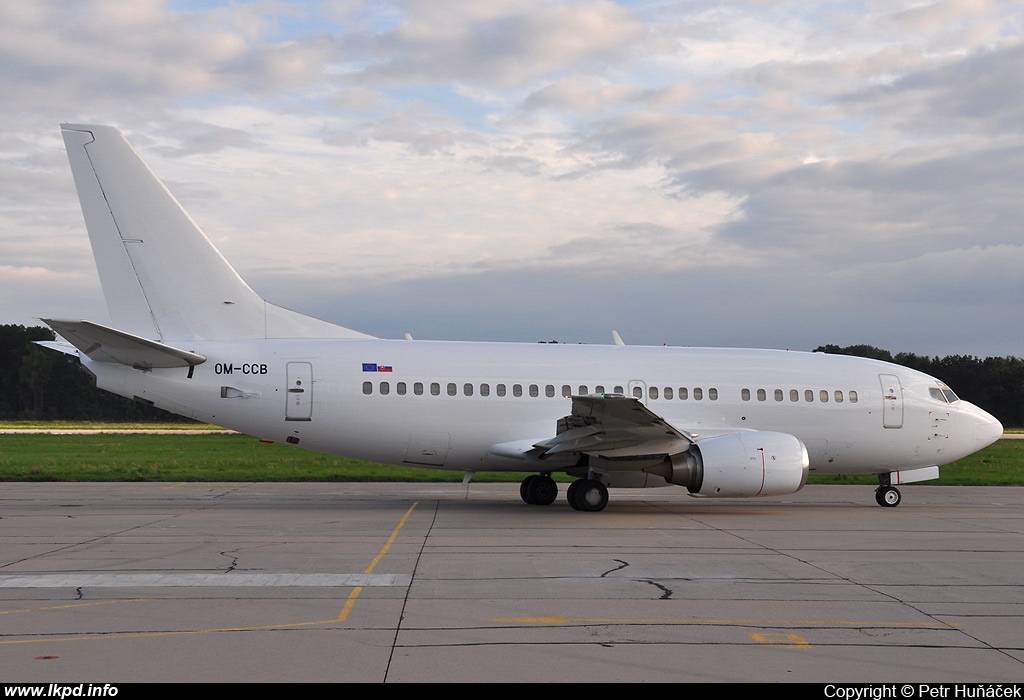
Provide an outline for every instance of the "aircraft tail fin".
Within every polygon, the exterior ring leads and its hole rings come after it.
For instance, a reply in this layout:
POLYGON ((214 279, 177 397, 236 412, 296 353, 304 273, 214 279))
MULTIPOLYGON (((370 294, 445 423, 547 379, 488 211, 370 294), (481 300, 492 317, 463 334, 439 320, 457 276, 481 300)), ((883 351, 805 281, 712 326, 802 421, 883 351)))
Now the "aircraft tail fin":
POLYGON ((156 176, 148 168, 118 130, 108 126, 62 124, 62 132, 112 323, 116 328, 131 335, 162 340, 241 339, 300 337, 366 338, 370 336, 267 303, 246 284, 156 176))

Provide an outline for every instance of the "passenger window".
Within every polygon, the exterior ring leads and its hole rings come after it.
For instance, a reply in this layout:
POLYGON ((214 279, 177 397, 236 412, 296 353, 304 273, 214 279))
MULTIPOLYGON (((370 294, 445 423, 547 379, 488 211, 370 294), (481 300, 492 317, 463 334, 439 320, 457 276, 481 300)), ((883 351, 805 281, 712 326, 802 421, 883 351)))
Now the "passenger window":
POLYGON ((618 394, 624 394, 624 390, 622 386, 618 385, 615 385, 613 393, 618 394))
POLYGON ((664 390, 664 399, 669 400, 673 399, 673 389, 670 387, 665 387, 664 390))
POLYGON ((829 394, 827 390, 822 390, 819 392, 820 400, 823 403, 827 403, 829 400, 829 394))
POLYGON ((856 390, 851 390, 848 392, 848 396, 851 403, 858 403, 858 394, 856 390))
POLYGON ((400 382, 396 384, 396 393, 399 395, 406 395, 407 390, 407 386, 405 382, 400 382))
POLYGON ((813 390, 807 389, 804 393, 804 398, 806 402, 813 402, 814 396, 813 390))
POLYGON ((370 395, 372 392, 372 382, 364 381, 362 386, 362 390, 364 395, 370 395))
POLYGON ((413 388, 414 394, 418 396, 423 394, 423 386, 422 382, 415 382, 413 388))
POLYGON ((782 402, 784 399, 784 394, 783 390, 779 389, 774 389, 774 398, 776 402, 782 402))
POLYGON ((546 397, 551 398, 555 397, 555 387, 549 384, 545 386, 545 393, 546 397))
POLYGON ((765 389, 758 389, 757 392, 757 399, 762 402, 766 400, 766 393, 765 389))
POLYGON ((700 388, 693 388, 693 398, 698 401, 703 399, 703 390, 700 388))
POLYGON ((465 396, 473 396, 474 392, 474 387, 472 383, 465 383, 463 388, 463 392, 465 396))
POLYGON ((642 391, 641 387, 637 386, 634 386, 632 391, 633 397, 638 398, 638 399, 642 398, 642 391))
POLYGON ((747 388, 743 388, 741 391, 741 399, 744 401, 750 401, 751 397, 751 391, 747 388))
POLYGON ((648 390, 649 399, 653 400, 657 400, 659 397, 659 391, 657 387, 651 386, 648 390))
POLYGON ((834 398, 837 403, 842 403, 844 399, 842 390, 835 390, 834 394, 834 398))
POLYGON ((572 392, 571 391, 571 387, 568 385, 562 385, 561 390, 562 388, 562 396, 565 397, 570 396, 572 392))
POLYGON ((457 385, 454 383, 447 383, 447 394, 450 396, 457 396, 457 385))
POLYGON ((440 396, 440 386, 438 382, 433 382, 430 386, 430 391, 431 395, 436 396, 440 396))
POLYGON ((789 397, 791 402, 799 402, 799 391, 795 389, 791 389, 789 393, 789 397))
POLYGON ((483 383, 480 387, 480 396, 489 396, 490 392, 490 388, 487 383, 483 383))
POLYGON ((587 395, 588 393, 588 387, 585 385, 581 385, 578 387, 579 393, 578 391, 579 395, 587 395))
POLYGON ((530 384, 529 387, 529 395, 532 397, 539 397, 539 387, 535 384, 530 384))
POLYGON ((496 387, 496 392, 497 396, 502 397, 506 396, 506 385, 500 382, 496 387))
POLYGON ((380 395, 388 395, 390 392, 390 387, 388 382, 380 382, 380 395))
POLYGON ((718 401, 718 392, 717 388, 710 388, 708 391, 708 396, 709 400, 714 401, 718 401))
POLYGON ((523 394, 522 385, 518 384, 513 384, 513 396, 517 397, 521 397, 523 394))
POLYGON ((688 400, 688 388, 680 387, 678 391, 678 396, 680 400, 688 400))
POLYGON ((595 393, 598 394, 603 394, 605 393, 605 389, 603 385, 597 385, 595 388, 595 393))

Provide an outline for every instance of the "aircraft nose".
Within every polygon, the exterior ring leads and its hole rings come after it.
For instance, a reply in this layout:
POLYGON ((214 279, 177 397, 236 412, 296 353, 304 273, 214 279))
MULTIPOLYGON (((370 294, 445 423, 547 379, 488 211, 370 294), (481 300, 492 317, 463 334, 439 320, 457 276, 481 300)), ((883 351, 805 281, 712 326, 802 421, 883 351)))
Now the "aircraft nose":
POLYGON ((1003 433, 1003 427, 1000 421, 987 412, 970 403, 970 411, 974 419, 974 438, 979 444, 979 448, 987 446, 993 443, 1002 437, 1003 433))

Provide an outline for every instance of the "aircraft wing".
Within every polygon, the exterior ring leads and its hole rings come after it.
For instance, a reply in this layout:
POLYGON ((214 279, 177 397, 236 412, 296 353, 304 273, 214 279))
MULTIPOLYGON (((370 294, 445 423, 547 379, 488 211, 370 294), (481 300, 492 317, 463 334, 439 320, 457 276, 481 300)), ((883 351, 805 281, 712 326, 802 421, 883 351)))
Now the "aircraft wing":
POLYGON ((694 441, 695 436, 674 427, 633 397, 603 394, 595 395, 573 396, 571 414, 559 420, 556 436, 533 445, 543 459, 566 453, 582 453, 609 458, 636 458, 685 452, 694 441))
POLYGON ((207 360, 205 356, 154 341, 88 321, 78 321, 41 319, 85 355, 98 362, 114 362, 142 369, 184 367, 200 364, 207 360))

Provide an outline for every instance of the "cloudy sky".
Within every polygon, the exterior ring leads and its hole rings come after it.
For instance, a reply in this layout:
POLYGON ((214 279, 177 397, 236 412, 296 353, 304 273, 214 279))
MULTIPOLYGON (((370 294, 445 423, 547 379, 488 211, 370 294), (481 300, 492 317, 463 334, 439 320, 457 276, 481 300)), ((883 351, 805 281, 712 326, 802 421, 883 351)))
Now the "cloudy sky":
POLYGON ((276 303, 384 337, 610 343, 613 328, 630 344, 715 345, 812 349, 818 345, 864 343, 921 354, 1024 355, 1024 8, 1015 0, 808 2, 449 0, 264 2, 177 0, 26 0, 0 3, 0 323, 37 324, 39 316, 108 320, 59 132, 61 121, 112 124, 120 129, 252 287, 276 303))

